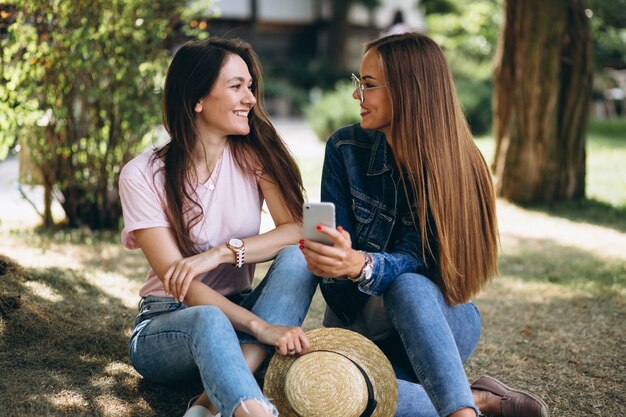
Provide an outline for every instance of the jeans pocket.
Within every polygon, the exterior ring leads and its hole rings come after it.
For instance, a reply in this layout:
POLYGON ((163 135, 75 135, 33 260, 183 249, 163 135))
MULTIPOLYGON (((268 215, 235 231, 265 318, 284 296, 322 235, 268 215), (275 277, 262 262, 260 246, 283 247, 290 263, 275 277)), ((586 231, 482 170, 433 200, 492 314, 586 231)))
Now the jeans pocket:
POLYGON ((160 315, 185 308, 184 304, 176 301, 173 297, 156 297, 148 296, 141 301, 139 307, 139 311, 136 317, 135 323, 135 327, 145 320, 153 318, 160 315))

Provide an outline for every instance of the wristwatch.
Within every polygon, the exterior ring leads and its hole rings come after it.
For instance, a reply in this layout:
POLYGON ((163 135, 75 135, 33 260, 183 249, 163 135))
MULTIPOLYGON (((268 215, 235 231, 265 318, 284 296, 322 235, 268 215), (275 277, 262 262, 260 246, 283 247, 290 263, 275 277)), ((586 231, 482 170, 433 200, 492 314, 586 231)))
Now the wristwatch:
POLYGON ((245 247, 244 242, 240 239, 232 238, 226 242, 226 246, 235 254, 236 261, 234 265, 235 268, 241 268, 244 263, 245 247))
POLYGON ((358 251, 364 254, 365 258, 365 262, 361 271, 360 275, 355 278, 350 278, 355 282, 359 283, 364 282, 370 280, 373 274, 373 259, 371 255, 367 252, 363 251, 358 251))

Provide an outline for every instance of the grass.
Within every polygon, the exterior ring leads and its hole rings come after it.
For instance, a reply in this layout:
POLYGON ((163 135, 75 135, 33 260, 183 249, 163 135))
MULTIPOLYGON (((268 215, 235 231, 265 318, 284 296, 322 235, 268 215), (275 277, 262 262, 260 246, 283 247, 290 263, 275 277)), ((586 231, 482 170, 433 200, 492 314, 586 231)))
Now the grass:
POLYGON ((608 204, 612 206, 626 210, 626 120, 618 120, 607 122, 601 122, 592 120, 589 127, 590 137, 588 144, 588 163, 587 167, 588 173, 587 183, 588 197, 608 204))
MULTIPOLYGON (((499 261, 500 275, 475 299, 483 318, 483 340, 465 367, 470 380, 487 373, 501 379, 507 384, 541 394, 551 408, 552 416, 626 416, 626 362, 624 356, 626 337, 626 233, 623 214, 626 190, 617 178, 624 173, 626 157, 625 123, 595 123, 590 124, 588 193, 595 200, 547 208, 521 208, 503 201, 498 202, 502 252, 499 261), (615 177, 615 181, 608 189, 602 183, 615 177)), ((116 234, 95 234, 84 231, 39 232, 31 229, 12 230, 7 226, 0 229, 0 388, 1 416, 182 416, 188 400, 199 388, 191 386, 169 389, 145 382, 130 366, 127 356, 127 344, 146 267, 141 252, 122 250, 116 234)), ((311 200, 318 196, 320 153, 309 150, 298 156, 311 200)), ((320 327, 324 304, 318 293, 304 324, 306 328, 320 327)), ((477 141, 485 153, 494 148, 491 139, 481 138, 477 141)), ((261 264, 256 275, 261 277, 269 265, 261 264)))

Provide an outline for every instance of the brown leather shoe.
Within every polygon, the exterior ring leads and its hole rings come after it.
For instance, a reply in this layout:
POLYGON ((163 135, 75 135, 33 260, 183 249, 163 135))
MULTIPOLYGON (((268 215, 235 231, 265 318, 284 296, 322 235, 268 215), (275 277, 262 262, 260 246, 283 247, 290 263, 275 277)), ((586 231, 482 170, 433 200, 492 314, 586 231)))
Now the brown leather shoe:
POLYGON ((547 405, 538 397, 530 393, 508 387, 494 378, 487 376, 482 376, 471 385, 471 389, 476 390, 484 390, 500 397, 500 413, 491 417, 549 417, 549 411, 547 405))

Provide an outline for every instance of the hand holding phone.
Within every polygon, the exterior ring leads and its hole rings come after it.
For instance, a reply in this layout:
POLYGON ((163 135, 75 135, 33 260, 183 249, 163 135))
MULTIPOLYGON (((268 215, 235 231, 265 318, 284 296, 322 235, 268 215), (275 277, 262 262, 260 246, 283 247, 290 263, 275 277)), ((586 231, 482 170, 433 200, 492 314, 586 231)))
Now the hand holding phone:
POLYGON ((335 207, 333 203, 327 202, 305 202, 303 205, 304 231, 304 235, 305 239, 329 245, 333 245, 333 240, 328 236, 320 232, 317 228, 318 225, 323 225, 335 229, 335 207))

